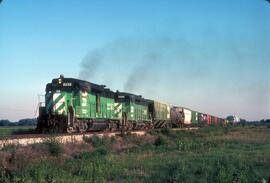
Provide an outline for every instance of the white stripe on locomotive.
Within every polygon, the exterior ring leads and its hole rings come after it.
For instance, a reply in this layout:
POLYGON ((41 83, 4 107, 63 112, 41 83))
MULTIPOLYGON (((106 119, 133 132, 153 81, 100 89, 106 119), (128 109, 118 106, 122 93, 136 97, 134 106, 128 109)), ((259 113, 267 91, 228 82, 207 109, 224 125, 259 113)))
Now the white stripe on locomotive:
MULTIPOLYGON (((60 98, 60 99, 56 104, 55 101, 61 94, 62 93, 55 93, 53 96, 53 100, 54 104, 53 108, 55 113, 64 102, 65 104, 65 96, 64 94, 62 98, 60 98)), ((64 108, 58 111, 58 114, 63 114, 65 111, 65 106, 64 108)))
POLYGON ((115 117, 120 118, 122 117, 122 104, 120 103, 114 103, 114 114, 118 116, 115 117))
POLYGON ((88 106, 87 105, 87 99, 88 93, 87 92, 83 92, 82 95, 82 104, 80 104, 84 107, 88 106))

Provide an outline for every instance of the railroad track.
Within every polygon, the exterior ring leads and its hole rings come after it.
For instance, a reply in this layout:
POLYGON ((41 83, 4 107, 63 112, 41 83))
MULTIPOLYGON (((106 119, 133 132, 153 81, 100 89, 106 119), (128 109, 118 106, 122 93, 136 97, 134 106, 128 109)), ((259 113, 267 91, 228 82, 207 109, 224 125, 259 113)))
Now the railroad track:
MULTIPOLYGON (((14 135, 4 136, 0 138, 0 148, 2 148, 7 145, 13 144, 14 145, 20 145, 24 146, 37 143, 41 143, 47 140, 53 139, 63 144, 73 142, 82 142, 84 137, 90 137, 94 136, 105 137, 103 136, 110 137, 120 135, 121 135, 121 132, 117 131, 118 132, 90 132, 84 133, 64 134, 34 134, 14 135)), ((200 129, 197 127, 194 127, 190 128, 181 128, 171 129, 175 131, 195 130, 200 129)), ((137 131, 132 131, 129 133, 139 135, 144 135, 148 132, 139 130, 137 131)))

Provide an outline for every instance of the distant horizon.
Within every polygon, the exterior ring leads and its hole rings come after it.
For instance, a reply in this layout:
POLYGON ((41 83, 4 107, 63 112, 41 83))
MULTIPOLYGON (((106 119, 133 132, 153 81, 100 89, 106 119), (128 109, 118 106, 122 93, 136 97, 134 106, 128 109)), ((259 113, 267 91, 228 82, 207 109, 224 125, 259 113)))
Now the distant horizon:
POLYGON ((0 121, 6 120, 12 123, 17 122, 20 120, 34 119, 38 119, 36 117, 34 118, 24 118, 16 120, 2 119, 0 119, 0 121))
POLYGON ((38 94, 45 94, 45 85, 62 73, 66 77, 80 78, 94 83, 107 85, 110 89, 130 92, 151 99, 159 100, 174 105, 178 105, 215 116, 224 117, 235 115, 250 121, 270 118, 270 20, 270 4, 264 0, 251 1, 241 0, 233 0, 218 2, 213 0, 197 1, 193 0, 189 1, 173 0, 164 1, 154 0, 145 1, 141 0, 133 1, 116 0, 108 2, 95 0, 91 1, 41 1, 28 0, 24 1, 2 1, 0 5, 0 91, 0 118, 12 120, 35 117, 38 105, 38 94))

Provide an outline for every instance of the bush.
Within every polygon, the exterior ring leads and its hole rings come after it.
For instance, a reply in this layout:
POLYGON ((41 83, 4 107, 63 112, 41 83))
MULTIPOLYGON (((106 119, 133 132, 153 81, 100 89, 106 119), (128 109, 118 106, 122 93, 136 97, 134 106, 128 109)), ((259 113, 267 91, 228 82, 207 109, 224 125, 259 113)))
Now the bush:
POLYGON ((226 125, 224 128, 224 133, 227 135, 231 130, 231 126, 230 125, 226 125))
POLYGON ((104 146, 103 146, 96 148, 93 152, 85 151, 84 151, 79 154, 75 156, 75 159, 88 159, 93 158, 97 156, 104 156, 108 154, 109 154, 109 149, 104 146))
POLYGON ((161 131, 162 134, 167 135, 171 135, 172 134, 172 130, 169 128, 162 128, 161 131))
POLYGON ((159 135, 157 139, 155 140, 154 145, 156 146, 160 146, 167 145, 168 144, 168 140, 163 136, 159 135))
POLYGON ((63 149, 59 142, 55 140, 50 140, 46 142, 43 143, 46 145, 47 149, 50 154, 50 155, 55 156, 59 156, 63 151, 63 149))
POLYGON ((94 152, 93 150, 93 155, 102 155, 103 156, 109 154, 109 149, 104 146, 102 146, 96 149, 95 150, 94 152))
POLYGON ((138 145, 143 143, 142 142, 142 141, 137 135, 133 134, 135 135, 130 135, 126 136, 122 139, 124 139, 124 142, 138 145))
POLYGON ((91 152, 88 151, 84 151, 79 154, 74 156, 75 159, 89 159, 91 156, 91 152))
POLYGON ((13 151, 16 149, 16 145, 12 144, 5 144, 2 149, 2 151, 10 151, 8 152, 13 151))
POLYGON ((149 129, 151 130, 147 131, 148 134, 153 136, 158 135, 158 132, 154 129, 149 129))
POLYGON ((106 137, 99 137, 95 135, 92 137, 83 137, 83 139, 86 143, 90 143, 94 146, 93 147, 97 148, 96 147, 104 146, 108 146, 110 143, 110 139, 106 137))
POLYGON ((201 152, 206 152, 212 150, 212 149, 217 147, 217 146, 216 142, 208 141, 209 140, 195 139, 183 139, 179 140, 179 139, 176 141, 177 149, 182 152, 186 151, 201 152))
POLYGON ((36 130, 37 129, 31 128, 27 129, 18 129, 13 131, 12 134, 16 135, 25 134, 33 134, 37 133, 36 130))

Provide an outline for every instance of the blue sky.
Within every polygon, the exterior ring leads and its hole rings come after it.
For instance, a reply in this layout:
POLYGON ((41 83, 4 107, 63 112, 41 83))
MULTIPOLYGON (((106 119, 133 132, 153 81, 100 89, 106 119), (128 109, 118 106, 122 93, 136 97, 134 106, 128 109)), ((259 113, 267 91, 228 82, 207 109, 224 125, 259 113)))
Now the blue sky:
POLYGON ((27 117, 34 117, 38 101, 37 94, 43 94, 45 86, 51 79, 63 74, 68 77, 77 77, 101 84, 105 84, 114 90, 118 89, 141 94, 146 97, 164 101, 172 104, 189 107, 196 110, 224 117, 230 114, 235 114, 250 120, 270 118, 270 4, 263 0, 239 0, 217 1, 212 0, 196 1, 151 0, 145 1, 141 0, 83 1, 36 1, 32 0, 18 1, 10 1, 4 0, 0 5, 0 110, 0 119, 7 119, 14 120, 27 117))

